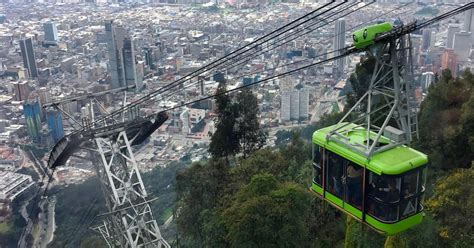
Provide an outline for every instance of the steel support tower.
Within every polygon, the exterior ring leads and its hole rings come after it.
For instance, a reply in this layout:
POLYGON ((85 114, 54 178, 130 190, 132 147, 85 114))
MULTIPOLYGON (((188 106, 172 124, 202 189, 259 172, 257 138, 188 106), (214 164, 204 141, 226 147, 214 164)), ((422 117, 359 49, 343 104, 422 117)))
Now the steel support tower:
MULTIPOLYGON (((75 125, 80 127, 60 140, 53 148, 47 165, 53 169, 66 163, 71 156, 81 157, 74 154, 81 150, 86 151, 90 154, 100 180, 108 212, 100 215, 105 217, 103 224, 93 229, 101 234, 109 247, 124 247, 128 248, 151 247, 171 247, 161 235, 157 222, 154 217, 149 203, 155 199, 150 199, 140 174, 132 147, 143 142, 152 133, 168 118, 166 114, 158 114, 154 120, 140 118, 138 109, 134 108, 122 113, 120 117, 109 121, 93 124, 95 120, 95 113, 108 114, 104 107, 96 99, 90 99, 88 115, 82 117, 82 121, 74 121, 75 125)), ((70 117, 59 105, 52 105, 70 117)))
POLYGON ((375 59, 375 64, 368 90, 345 115, 339 122, 337 126, 327 135, 327 139, 341 143, 353 150, 365 156, 370 157, 376 153, 390 149, 401 144, 410 144, 414 137, 418 136, 418 126, 416 109, 412 87, 413 78, 412 51, 410 36, 408 34, 398 38, 372 46, 367 52, 368 57, 375 59), (346 133, 352 130, 362 128, 366 129, 366 140, 365 145, 350 144, 348 140, 344 138, 346 133), (382 135, 390 138, 393 142, 386 142, 381 139, 382 135), (347 128, 351 122, 357 124, 354 128, 347 128))
POLYGON ((108 208, 107 219, 101 227, 100 225, 97 229, 104 238, 110 247, 170 247, 162 237, 156 221, 153 216, 148 199, 148 195, 142 180, 132 149, 131 144, 124 130, 118 133, 105 138, 96 138, 94 141, 96 147, 95 152, 101 162, 100 166, 97 169, 108 208))

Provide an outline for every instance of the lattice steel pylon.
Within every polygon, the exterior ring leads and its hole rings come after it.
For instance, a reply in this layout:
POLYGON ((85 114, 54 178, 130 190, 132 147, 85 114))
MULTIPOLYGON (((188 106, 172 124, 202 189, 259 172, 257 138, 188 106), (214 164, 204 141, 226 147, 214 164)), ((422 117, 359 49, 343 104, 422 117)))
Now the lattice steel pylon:
MULTIPOLYGON (((107 217, 103 224, 95 229, 102 235, 109 247, 129 247, 133 248, 146 247, 170 247, 168 243, 162 237, 157 223, 153 216, 151 208, 149 204, 148 195, 139 171, 132 148, 132 143, 127 132, 127 128, 121 128, 115 129, 111 128, 109 135, 104 135, 95 137, 93 142, 95 149, 90 150, 97 159, 96 171, 99 177, 109 213, 103 214, 107 217)), ((124 113, 122 120, 133 120, 138 117, 138 109, 134 108, 129 111, 124 113)), ((91 112, 90 120, 94 123, 94 104, 90 103, 91 112)), ((137 134, 130 138, 135 139, 137 134)))
POLYGON ((417 136, 418 125, 415 108, 414 93, 411 85, 413 81, 413 71, 410 35, 405 35, 396 39, 374 45, 367 50, 368 55, 375 59, 375 64, 370 83, 367 91, 345 115, 339 122, 337 126, 327 134, 327 139, 343 144, 352 150, 370 158, 373 154, 393 148, 401 144, 410 144, 415 136, 417 136), (355 129, 362 129, 366 129, 365 141, 365 145, 352 144, 345 138, 347 133, 355 129), (382 139, 382 135, 390 138, 392 142, 382 139))
POLYGON ((107 112, 99 102, 91 100, 82 117, 82 123, 75 121, 81 128, 76 130, 59 140, 53 148, 48 163, 49 168, 65 165, 68 159, 81 149, 89 152, 101 183, 101 187, 104 194, 108 212, 100 215, 105 217, 103 224, 93 229, 101 234, 109 247, 141 248, 146 247, 171 247, 161 235, 157 222, 154 217, 149 203, 153 200, 149 197, 136 162, 132 146, 141 143, 153 133, 167 118, 166 113, 158 113, 154 119, 145 119, 140 117, 137 108, 133 108, 122 114, 121 118, 112 119, 111 121, 94 124, 95 113, 107 112))
POLYGON ((148 195, 139 172, 130 142, 125 131, 122 131, 117 134, 107 138, 95 138, 96 151, 101 163, 98 172, 106 199, 106 203, 109 210, 108 219, 98 230, 110 246, 133 247, 169 247, 168 243, 162 238, 158 225, 153 216, 151 208, 147 199, 148 195))

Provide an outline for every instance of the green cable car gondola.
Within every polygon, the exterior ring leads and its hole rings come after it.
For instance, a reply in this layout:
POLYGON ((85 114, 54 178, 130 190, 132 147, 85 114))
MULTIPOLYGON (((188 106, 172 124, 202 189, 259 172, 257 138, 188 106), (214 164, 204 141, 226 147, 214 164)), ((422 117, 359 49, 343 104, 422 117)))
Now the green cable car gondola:
MULTIPOLYGON (((339 123, 346 126, 339 131, 346 135, 331 139, 327 138, 330 132, 335 129, 337 125, 324 128, 315 131, 312 138, 313 148, 313 161, 314 175, 311 188, 315 193, 336 207, 381 232, 391 235, 401 232, 421 222, 423 218, 423 207, 421 203, 425 190, 426 167, 428 160, 426 155, 405 145, 396 145, 386 150, 375 154, 369 158, 344 145, 346 141, 355 146, 363 146, 367 144, 367 132, 365 128, 352 123, 339 123), (340 142, 336 139, 341 139, 345 142, 340 142)), ((378 140, 383 146, 393 144, 392 140, 383 136, 378 140)), ((377 134, 371 131, 369 137, 371 142, 377 134)))
POLYGON ((393 26, 389 23, 387 22, 383 22, 385 23, 374 24, 358 30, 353 33, 353 38, 354 46, 359 49, 367 47, 374 44, 375 42, 374 40, 378 35, 383 34, 392 30, 393 26))

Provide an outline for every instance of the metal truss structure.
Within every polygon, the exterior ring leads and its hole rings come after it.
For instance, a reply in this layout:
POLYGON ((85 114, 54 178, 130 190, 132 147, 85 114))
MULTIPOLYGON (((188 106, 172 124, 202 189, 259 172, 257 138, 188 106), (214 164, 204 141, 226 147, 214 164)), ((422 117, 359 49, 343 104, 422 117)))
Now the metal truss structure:
MULTIPOLYGON (((73 121, 71 125, 76 129, 58 141, 52 149, 47 166, 52 169, 64 165, 71 156, 76 156, 78 149, 90 150, 99 161, 97 168, 109 211, 103 225, 96 228, 104 237, 109 247, 170 247, 162 237, 149 205, 150 200, 143 184, 131 146, 140 144, 165 122, 168 117, 164 111, 205 100, 215 96, 207 96, 143 117, 138 114, 138 107, 147 102, 153 102, 165 93, 175 92, 176 87, 200 75, 205 75, 213 70, 217 71, 239 62, 246 63, 246 58, 265 43, 274 40, 280 35, 304 24, 306 19, 302 17, 290 23, 295 26, 284 26, 257 40, 159 89, 149 93, 135 101, 120 108, 110 113, 98 102, 96 112, 92 98, 106 94, 127 91, 130 87, 79 96, 63 101, 54 101, 42 106, 57 108, 73 121), (77 122, 73 117, 60 107, 69 101, 85 101, 91 98, 91 117, 77 122), (94 119, 95 112, 103 114, 94 119)), ((411 87, 413 76, 410 33, 470 9, 474 8, 473 2, 454 9, 429 20, 420 22, 416 21, 396 28, 389 32, 377 35, 369 51, 351 46, 344 48, 345 53, 272 76, 257 82, 225 91, 227 93, 280 77, 355 53, 366 52, 374 58, 376 62, 368 90, 328 135, 327 139, 341 143, 368 158, 377 153, 402 144, 409 144, 418 133, 418 125, 413 103, 413 93, 411 87), (346 135, 354 129, 365 129, 366 133, 362 144, 351 143, 346 135)), ((204 83, 200 82, 201 89, 204 83)))
MULTIPOLYGON (((109 247, 125 247, 129 248, 152 247, 171 247, 161 235, 157 222, 154 217, 149 203, 155 199, 150 199, 142 180, 132 148, 133 146, 141 143, 153 133, 167 118, 166 113, 160 113, 153 118, 145 119, 139 117, 137 108, 124 112, 122 118, 119 118, 112 123, 100 123, 103 125, 91 125, 95 118, 95 113, 100 113, 106 111, 100 104, 91 99, 89 116, 82 116, 81 122, 73 120, 80 128, 60 140, 53 148, 47 165, 53 169, 66 163, 71 156, 80 157, 75 154, 80 150, 85 150, 90 153, 100 179, 101 185, 108 211, 100 216, 105 217, 103 224, 93 229, 102 235, 109 247)), ((50 105, 65 113, 67 117, 72 118, 56 104, 50 105)))
POLYGON ((147 197, 148 196, 137 166, 130 142, 125 131, 122 131, 115 135, 105 138, 95 138, 95 144, 97 148, 96 153, 99 157, 102 165, 98 168, 98 172, 106 200, 106 203, 109 210, 108 219, 104 224, 97 229, 103 236, 109 245, 113 247, 119 246, 124 247, 170 247, 162 237, 156 221, 153 216, 147 197))
POLYGON ((345 115, 339 122, 337 126, 328 134, 327 139, 341 143, 353 150, 369 158, 376 153, 387 150, 402 144, 408 144, 412 142, 414 136, 418 136, 418 124, 414 98, 414 93, 411 85, 413 81, 412 52, 410 37, 409 34, 374 46, 366 53, 375 59, 375 64, 370 83, 367 91, 345 115), (345 134, 355 129, 366 129, 365 145, 350 143, 345 134), (355 126, 349 128, 350 123, 355 123, 355 126))

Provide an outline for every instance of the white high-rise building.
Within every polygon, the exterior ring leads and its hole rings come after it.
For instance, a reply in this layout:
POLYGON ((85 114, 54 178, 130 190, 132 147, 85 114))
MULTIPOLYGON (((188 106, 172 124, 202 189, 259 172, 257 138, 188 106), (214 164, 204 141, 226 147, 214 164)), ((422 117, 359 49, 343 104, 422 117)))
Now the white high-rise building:
POLYGON ((455 34, 461 31, 461 28, 457 25, 452 24, 448 26, 447 42, 446 45, 447 48, 453 48, 454 40, 454 38, 455 34))
POLYGON ((472 33, 463 31, 455 34, 453 48, 457 56, 458 62, 466 62, 469 60, 469 56, 471 47, 471 34, 472 33))
POLYGON ((308 89, 304 88, 296 89, 292 88, 290 89, 283 89, 281 93, 281 101, 280 120, 283 121, 298 120, 308 118, 309 108, 309 93, 308 89))
MULTIPOLYGON (((334 45, 333 47, 335 52, 333 56, 338 56, 342 54, 344 51, 340 51, 345 47, 345 19, 340 19, 335 21, 335 28, 334 45)), ((340 58, 335 61, 336 73, 337 77, 339 77, 343 74, 345 66, 345 58, 340 58)))
POLYGON ((465 12, 464 30, 464 31, 474 33, 474 9, 470 9, 465 12))
POLYGON ((424 51, 428 50, 431 45, 432 34, 432 30, 430 29, 423 29, 422 32, 422 45, 421 50, 424 51))
POLYGON ((290 95, 291 95, 290 106, 290 115, 292 120, 298 120, 299 118, 299 103, 300 99, 299 94, 300 92, 297 90, 293 90, 290 95))
POLYGON ((463 26, 464 31, 472 33, 471 34, 471 42, 472 40, 471 45, 474 45, 474 9, 470 9, 465 12, 465 16, 464 27, 463 26))
POLYGON ((436 31, 432 30, 434 31, 431 31, 431 34, 430 47, 434 47, 436 43, 436 31))
POLYGON ((303 88, 299 90, 299 118, 304 118, 304 119, 308 118, 309 108, 309 91, 307 88, 303 88))
POLYGON ((182 125, 182 132, 183 134, 187 134, 191 133, 191 129, 189 123, 189 111, 186 107, 182 112, 179 117, 181 121, 182 125))
POLYGON ((291 92, 289 91, 282 91, 281 94, 281 100, 280 119, 283 121, 287 121, 291 120, 291 92))

